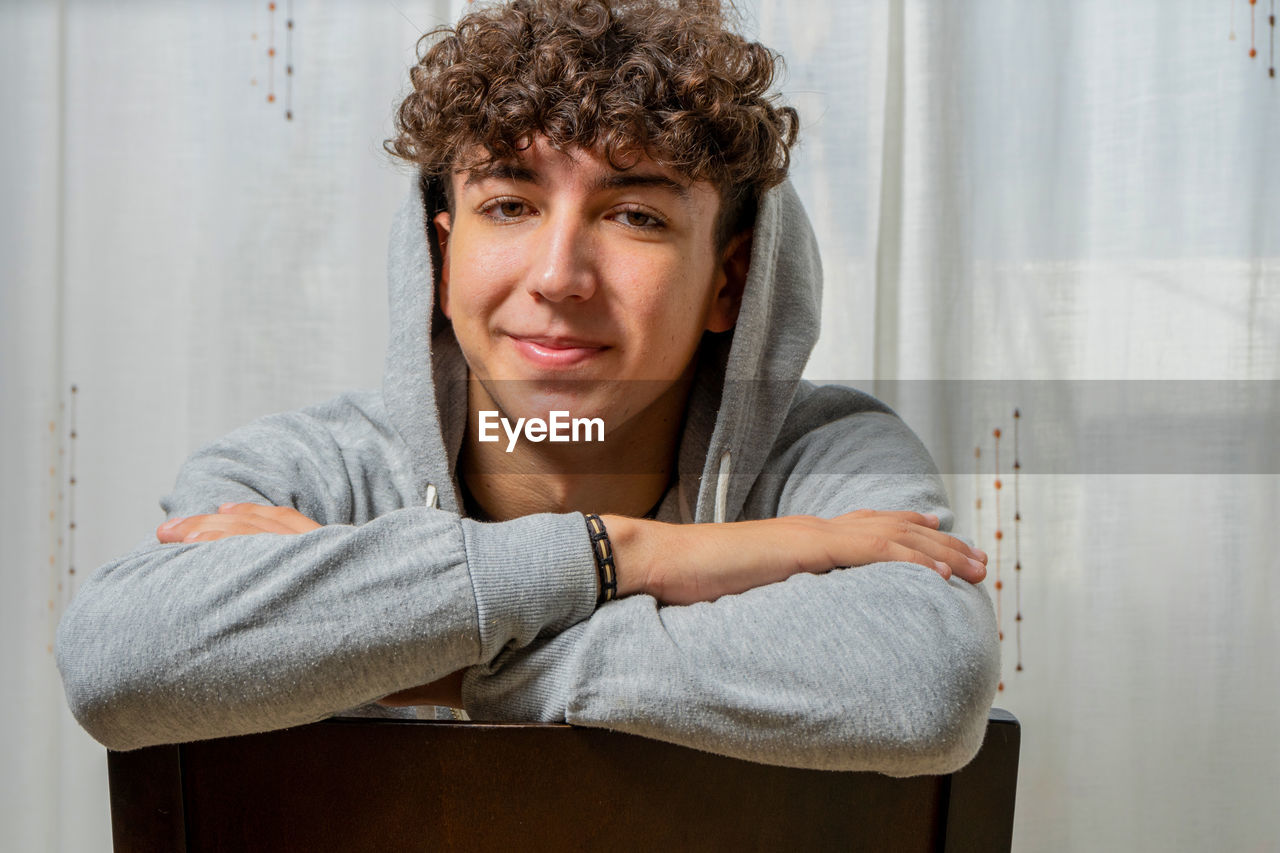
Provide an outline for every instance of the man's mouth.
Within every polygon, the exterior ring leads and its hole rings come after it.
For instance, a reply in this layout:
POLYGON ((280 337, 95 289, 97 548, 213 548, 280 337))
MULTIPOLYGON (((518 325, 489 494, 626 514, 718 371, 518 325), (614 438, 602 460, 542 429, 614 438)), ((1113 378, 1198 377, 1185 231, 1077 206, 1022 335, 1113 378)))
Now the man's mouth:
POLYGON ((598 342, 574 337, 507 334, 515 348, 527 361, 544 368, 561 368, 577 366, 597 356, 610 347, 598 342))

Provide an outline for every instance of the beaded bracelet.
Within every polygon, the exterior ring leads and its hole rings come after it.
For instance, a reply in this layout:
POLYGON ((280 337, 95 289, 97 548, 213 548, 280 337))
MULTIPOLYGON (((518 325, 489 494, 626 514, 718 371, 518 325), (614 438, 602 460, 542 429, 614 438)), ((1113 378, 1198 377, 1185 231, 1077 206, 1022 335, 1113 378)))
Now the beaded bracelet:
POLYGON ((604 524, 599 515, 591 513, 585 515, 593 551, 600 588, 597 600, 597 606, 617 598, 616 568, 613 548, 604 524))

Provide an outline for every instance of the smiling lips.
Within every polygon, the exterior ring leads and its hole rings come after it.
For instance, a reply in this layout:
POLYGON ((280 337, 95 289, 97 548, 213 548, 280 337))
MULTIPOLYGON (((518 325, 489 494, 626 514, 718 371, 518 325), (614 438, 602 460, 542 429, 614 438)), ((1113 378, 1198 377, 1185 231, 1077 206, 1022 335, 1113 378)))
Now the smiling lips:
POLYGON ((527 360, 540 368, 563 368, 572 367, 587 361, 608 349, 608 346, 580 339, 561 337, 508 335, 518 352, 527 360))

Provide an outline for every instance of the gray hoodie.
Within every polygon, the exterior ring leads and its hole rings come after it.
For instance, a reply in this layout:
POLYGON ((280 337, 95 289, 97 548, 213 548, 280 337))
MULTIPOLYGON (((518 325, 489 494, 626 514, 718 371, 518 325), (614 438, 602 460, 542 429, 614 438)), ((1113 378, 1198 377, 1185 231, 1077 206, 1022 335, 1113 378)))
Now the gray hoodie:
MULTIPOLYGON (((801 767, 875 770, 897 775, 953 772, 978 750, 998 678, 999 655, 992 607, 984 589, 907 563, 882 563, 786 580, 709 603, 665 607, 641 594, 595 608, 597 576, 582 514, 542 514, 491 524, 463 517, 455 471, 467 415, 466 367, 451 329, 434 304, 436 248, 429 235, 430 192, 417 181, 392 230, 389 267, 392 332, 382 392, 351 393, 306 410, 265 417, 194 453, 163 507, 171 517, 210 513, 229 500, 291 506, 325 526, 305 534, 240 536, 193 544, 147 543, 97 570, 81 589, 58 626, 57 657, 70 707, 86 731, 113 750, 255 732, 315 721, 466 668, 463 699, 473 719, 557 721, 619 730, 752 760, 801 767)), ((914 434, 883 404, 850 388, 811 385, 799 378, 817 335, 821 274, 813 234, 794 191, 786 183, 765 195, 757 219, 748 281, 735 331, 704 337, 678 456, 678 473, 657 511, 659 520, 696 524, 802 514, 830 517, 859 508, 933 511, 948 530, 953 519, 935 466, 914 434)))

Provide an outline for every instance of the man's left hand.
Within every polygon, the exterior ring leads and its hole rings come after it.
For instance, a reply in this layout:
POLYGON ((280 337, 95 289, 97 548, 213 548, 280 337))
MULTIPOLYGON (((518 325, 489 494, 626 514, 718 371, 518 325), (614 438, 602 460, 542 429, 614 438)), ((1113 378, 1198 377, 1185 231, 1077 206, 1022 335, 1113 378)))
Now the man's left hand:
POLYGON ((173 518, 160 525, 155 533, 160 543, 186 543, 211 541, 230 536, 266 533, 281 534, 301 534, 321 527, 318 523, 291 507, 272 506, 249 503, 228 503, 220 506, 217 514, 173 518))

